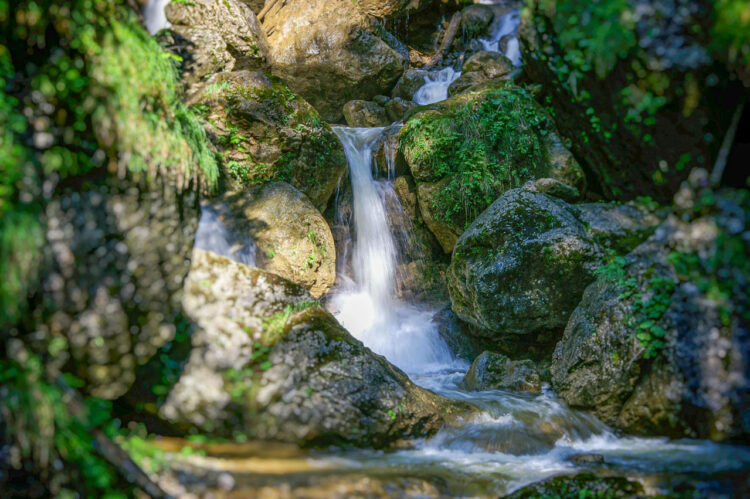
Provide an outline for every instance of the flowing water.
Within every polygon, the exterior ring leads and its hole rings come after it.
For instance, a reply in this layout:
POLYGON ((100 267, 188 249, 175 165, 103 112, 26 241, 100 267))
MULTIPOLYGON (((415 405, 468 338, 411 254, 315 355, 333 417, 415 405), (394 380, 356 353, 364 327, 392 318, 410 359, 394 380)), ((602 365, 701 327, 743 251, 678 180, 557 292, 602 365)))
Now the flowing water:
POLYGON ((201 216, 195 238, 194 247, 198 249, 210 251, 249 266, 254 266, 256 258, 256 246, 252 240, 241 240, 227 229, 221 217, 220 210, 204 202, 201 207, 201 216))
POLYGON ((168 28, 170 24, 167 19, 165 13, 165 6, 172 0, 148 0, 143 12, 145 26, 150 35, 154 35, 160 31, 160 30, 168 28))
POLYGON ((418 89, 413 98, 414 102, 419 105, 426 105, 442 101, 448 98, 448 88, 454 81, 460 77, 461 73, 456 71, 451 66, 438 71, 425 74, 425 85, 418 89))

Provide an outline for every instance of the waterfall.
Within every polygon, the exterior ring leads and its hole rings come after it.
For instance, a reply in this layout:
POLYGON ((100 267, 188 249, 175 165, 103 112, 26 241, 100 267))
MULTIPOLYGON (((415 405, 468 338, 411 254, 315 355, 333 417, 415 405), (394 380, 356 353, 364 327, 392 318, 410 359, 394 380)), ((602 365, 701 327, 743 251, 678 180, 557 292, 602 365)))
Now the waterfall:
POLYGON ((480 39, 484 50, 503 53, 512 62, 514 66, 521 66, 521 56, 519 43, 516 35, 521 22, 520 12, 514 11, 501 17, 489 39, 480 39), (500 50, 500 43, 506 36, 512 36, 507 42, 506 46, 504 51, 500 50))
POLYGON ((154 35, 160 31, 160 30, 168 28, 170 24, 167 19, 165 13, 165 6, 172 0, 149 0, 143 11, 144 20, 146 28, 150 35, 154 35))
POLYGON ((201 207, 201 216, 195 238, 194 247, 200 249, 212 252, 250 266, 255 266, 256 246, 252 240, 240 241, 228 231, 217 209, 205 203, 201 207))
POLYGON ((442 101, 448 99, 448 89, 453 82, 460 77, 461 73, 456 71, 451 67, 447 67, 437 72, 429 73, 425 76, 425 85, 419 88, 412 99, 416 104, 425 105, 442 101))
POLYGON ((394 296, 398 255, 394 238, 390 230, 386 201, 393 192, 391 181, 374 179, 372 160, 374 147, 382 136, 384 128, 357 128, 335 127, 334 130, 343 145, 348 162, 353 197, 352 206, 355 239, 353 243, 352 262, 353 276, 341 276, 341 283, 332 294, 329 307, 343 325, 367 346, 408 372, 422 372, 452 363, 452 355, 430 320, 435 312, 397 301, 394 296))

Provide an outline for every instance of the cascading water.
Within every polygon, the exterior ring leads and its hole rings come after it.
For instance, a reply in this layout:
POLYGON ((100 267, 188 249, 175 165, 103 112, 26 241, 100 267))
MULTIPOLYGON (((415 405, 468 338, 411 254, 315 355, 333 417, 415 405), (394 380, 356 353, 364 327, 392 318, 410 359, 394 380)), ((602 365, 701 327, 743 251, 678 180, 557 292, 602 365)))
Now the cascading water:
POLYGON ((395 301, 394 295, 397 255, 396 245, 389 228, 386 199, 392 187, 389 180, 375 180, 372 166, 373 148, 383 134, 384 128, 355 128, 335 127, 334 131, 342 142, 347 157, 353 195, 353 222, 355 238, 352 259, 353 277, 342 276, 343 282, 334 293, 329 305, 335 315, 350 332, 374 351, 383 355, 406 372, 421 372, 452 363, 452 355, 430 320, 433 312, 395 301))
POLYGON ((148 0, 143 12, 145 26, 150 35, 154 35, 160 31, 160 30, 168 28, 170 24, 167 19, 165 13, 165 6, 172 0, 148 0))
POLYGON ((452 67, 448 67, 433 73, 429 73, 425 75, 425 83, 414 95, 413 100, 416 104, 425 105, 442 101, 448 98, 448 89, 453 82, 460 77, 461 73, 455 71, 452 67))
POLYGON ((514 66, 521 66, 521 59, 520 46, 516 35, 521 22, 520 12, 514 11, 501 17, 497 23, 489 39, 479 39, 486 51, 503 53, 512 62, 514 66), (501 50, 501 41, 508 36, 504 50, 501 50))

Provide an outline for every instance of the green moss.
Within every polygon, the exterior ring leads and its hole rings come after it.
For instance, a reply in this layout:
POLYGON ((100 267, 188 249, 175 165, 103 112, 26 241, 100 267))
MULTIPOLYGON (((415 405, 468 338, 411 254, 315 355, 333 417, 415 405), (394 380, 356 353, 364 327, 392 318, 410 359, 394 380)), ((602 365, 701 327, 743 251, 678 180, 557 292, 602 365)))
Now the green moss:
POLYGON ((458 100, 443 111, 430 111, 416 115, 407 122, 400 135, 400 148, 413 170, 419 169, 415 176, 421 180, 442 182, 437 193, 433 197, 433 204, 444 220, 460 228, 464 228, 503 192, 520 185, 546 167, 545 149, 542 140, 551 128, 548 118, 534 103, 530 95, 521 88, 508 86, 497 89, 490 89, 470 94, 467 98, 458 100))

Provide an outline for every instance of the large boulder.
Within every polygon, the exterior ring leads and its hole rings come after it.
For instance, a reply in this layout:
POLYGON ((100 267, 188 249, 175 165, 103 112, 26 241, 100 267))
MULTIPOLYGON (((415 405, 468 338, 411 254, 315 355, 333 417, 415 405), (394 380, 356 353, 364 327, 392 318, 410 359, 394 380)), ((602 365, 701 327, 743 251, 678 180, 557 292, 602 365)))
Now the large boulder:
POLYGON ((536 347, 556 341, 587 286, 595 279, 595 270, 603 263, 608 251, 628 251, 649 236, 661 220, 637 205, 595 203, 572 205, 547 195, 516 188, 500 197, 472 223, 457 242, 447 276, 453 311, 462 319, 477 327, 477 334, 484 335, 491 342, 502 342, 503 337, 515 337, 515 343, 527 343, 536 347))
POLYGON ((221 152, 229 182, 238 188, 274 181, 287 181, 308 196, 318 209, 324 210, 346 168, 346 161, 342 147, 331 128, 305 100, 296 95, 282 82, 270 78, 259 72, 238 71, 218 74, 208 79, 190 102, 204 112, 204 123, 215 146, 221 152))
POLYGON ((633 1, 578 2, 573 0, 550 2, 534 0, 527 7, 521 31, 525 75, 532 81, 543 85, 542 96, 554 112, 561 134, 572 141, 572 151, 592 175, 592 188, 611 199, 627 199, 648 195, 660 201, 668 201, 694 166, 708 168, 714 161, 742 92, 736 78, 718 62, 730 58, 741 61, 736 55, 748 42, 748 31, 731 19, 737 12, 708 0, 692 0, 651 4, 633 1))
POLYGON ((555 178, 579 189, 583 189, 584 175, 570 154, 559 154, 559 141, 554 140, 554 127, 545 113, 524 90, 502 82, 492 82, 477 91, 455 97, 411 117, 402 129, 400 136, 400 149, 416 182, 420 210, 426 224, 438 239, 446 253, 451 252, 459 236, 474 219, 500 195, 509 189, 522 186, 528 180, 545 177, 555 178))
POLYGON ((375 102, 359 100, 355 100, 347 102, 343 109, 343 114, 349 127, 377 127, 384 126, 389 124, 388 117, 385 108, 375 102))
POLYGON ((383 447, 403 439, 428 435, 436 430, 460 408, 411 383, 405 374, 365 347, 338 324, 334 318, 302 288, 275 275, 251 268, 211 253, 195 250, 183 305, 187 314, 197 325, 188 362, 160 410, 161 416, 181 428, 230 438, 238 436, 319 446, 342 444, 383 447))
POLYGON ((192 0, 184 2, 171 2, 166 5, 165 13, 171 25, 170 30, 161 34, 161 42, 181 57, 182 81, 187 88, 188 96, 193 93, 195 85, 204 79, 218 72, 225 71, 258 69, 263 67, 268 63, 269 49, 265 35, 254 13, 246 4, 238 0, 192 0))
POLYGON ((291 88, 306 99, 329 121, 336 121, 341 118, 343 105, 351 100, 371 100, 374 96, 388 93, 404 71, 407 64, 406 59, 378 35, 375 25, 358 7, 356 2, 348 0, 293 0, 285 2, 276 2, 268 11, 263 19, 263 27, 268 37, 273 63, 273 72, 287 81, 291 88))
POLYGON ((246 191, 229 193, 217 199, 217 209, 227 229, 239 240, 251 240, 256 248, 255 266, 276 274, 305 288, 316 298, 324 294, 334 283, 336 276, 336 251, 332 234, 327 222, 306 196, 285 182, 275 182, 246 191))
POLYGON ((579 306, 572 315, 553 357, 552 380, 554 389, 571 406, 592 411, 608 424, 634 433, 709 438, 716 440, 747 439, 750 429, 747 415, 750 408, 750 332, 748 319, 750 199, 747 190, 700 198, 696 217, 686 222, 675 216, 670 217, 651 238, 625 257, 617 258, 599 271, 597 281, 587 288, 579 306), (716 206, 707 210, 706 201, 716 206))
POLYGON ((470 368, 465 375, 463 383, 466 389, 473 391, 481 391, 498 389, 522 392, 541 393, 541 378, 532 360, 512 360, 506 356, 501 354, 485 351, 474 360, 470 368))
POLYGON ((421 70, 411 69, 405 71, 394 87, 391 94, 395 98, 397 97, 411 102, 415 94, 426 82, 426 72, 421 70))

